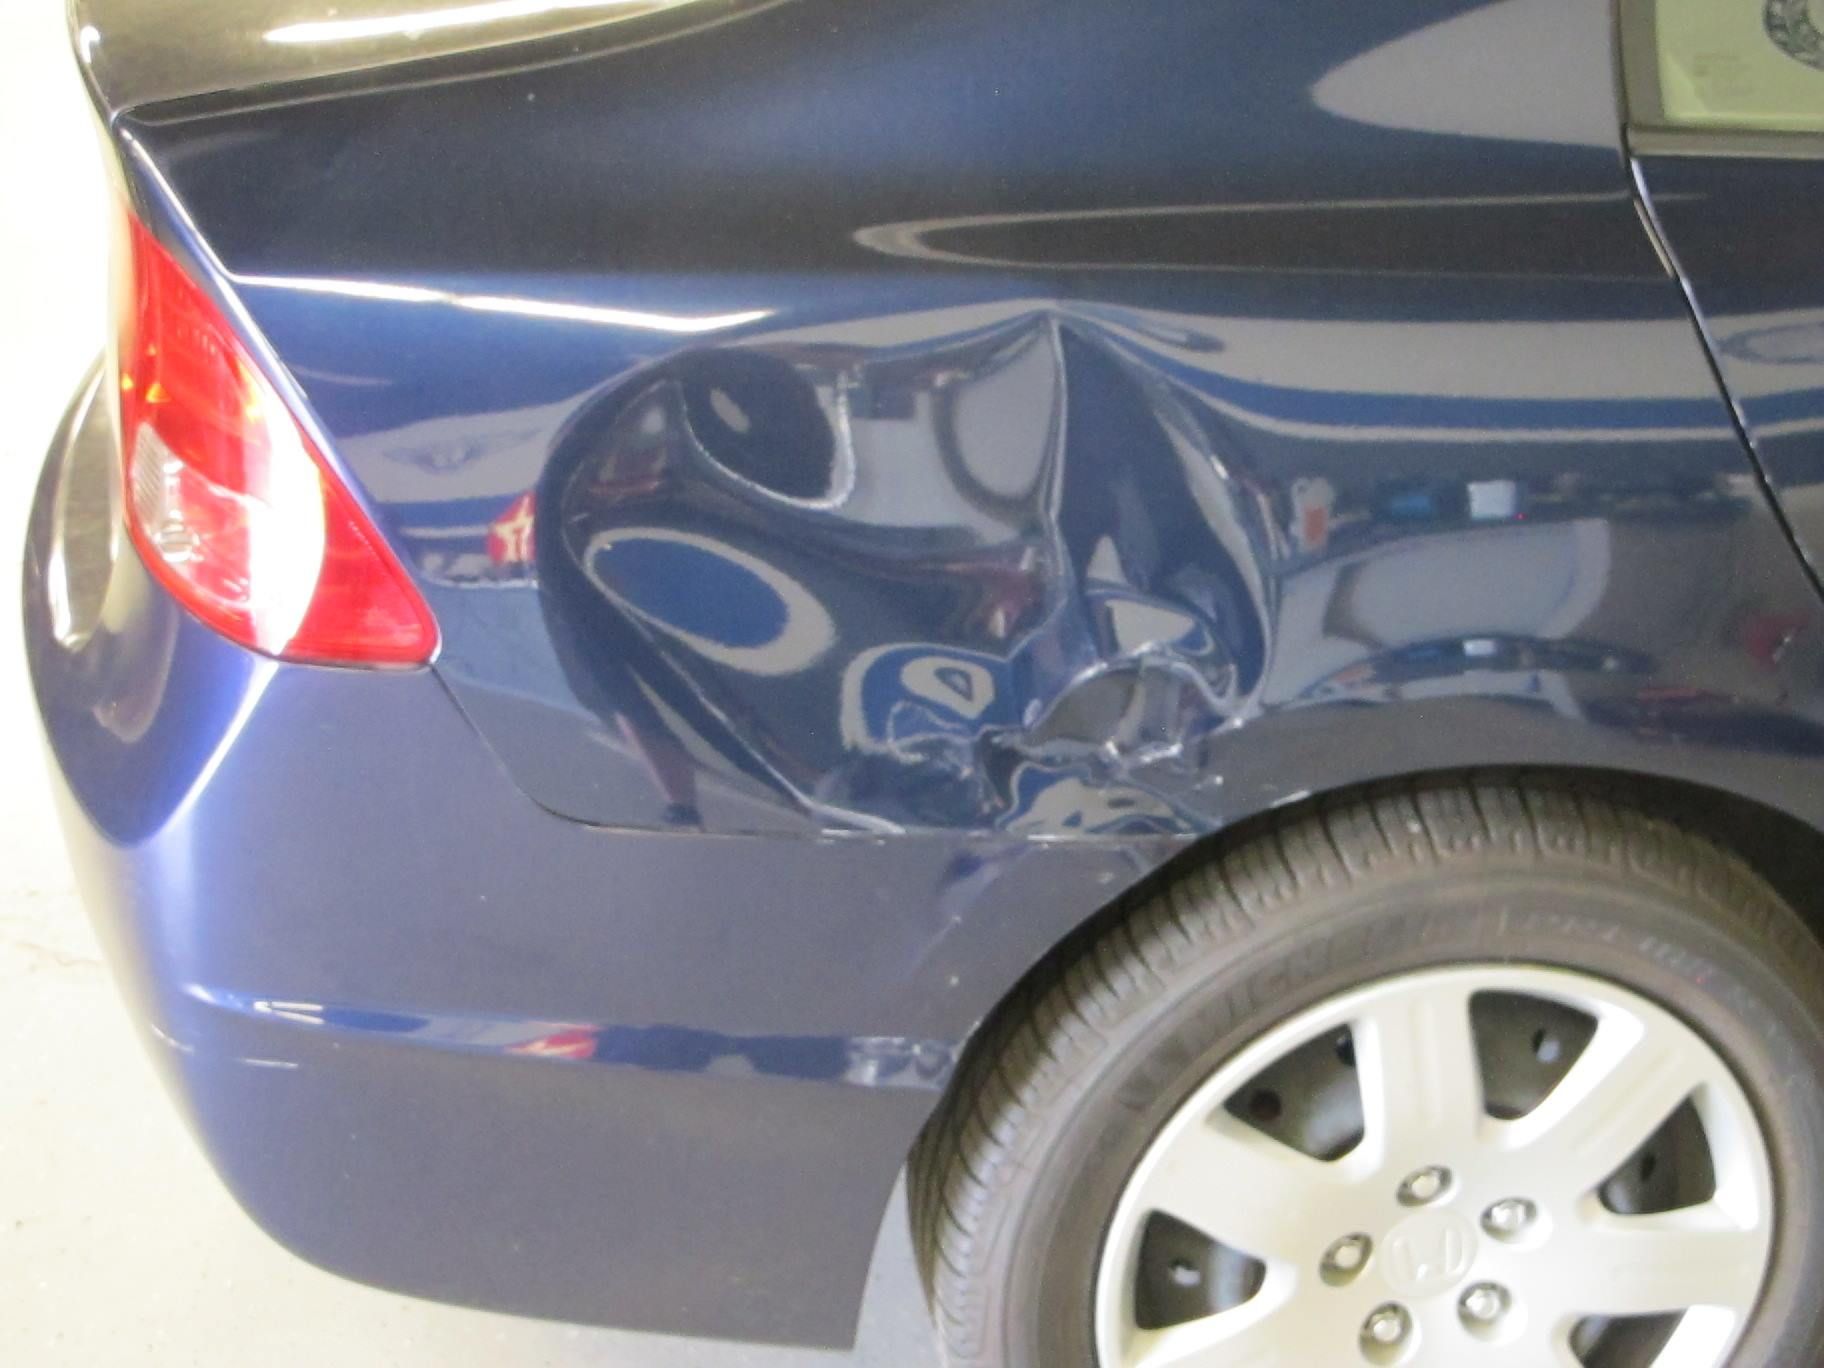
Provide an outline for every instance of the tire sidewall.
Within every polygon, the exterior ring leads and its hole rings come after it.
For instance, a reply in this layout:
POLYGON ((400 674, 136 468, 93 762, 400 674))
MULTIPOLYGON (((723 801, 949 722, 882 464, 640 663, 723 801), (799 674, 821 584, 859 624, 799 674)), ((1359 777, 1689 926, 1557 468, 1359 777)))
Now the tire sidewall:
POLYGON ((1505 870, 1480 862, 1473 872, 1418 871, 1375 887, 1319 891, 1272 919, 1210 942, 1160 975, 1160 988, 1119 1021, 1101 1024, 1102 1046, 1046 1106, 1024 1143, 988 1246, 987 1324, 1003 1327, 1002 1362, 1021 1368, 1092 1366, 1095 1280, 1104 1233, 1129 1175, 1163 1124, 1224 1061, 1277 1024, 1334 996, 1392 976, 1468 963, 1535 964, 1595 975, 1655 1001, 1695 1029, 1729 1064, 1757 1112, 1774 1174, 1776 1231, 1770 1276, 1736 1362, 1810 1361, 1824 1345, 1824 1312, 1809 1291, 1824 1275, 1818 1212, 1824 1161, 1824 1108, 1818 1087, 1824 1042, 1818 947, 1776 906, 1737 909, 1744 923, 1724 928, 1689 902, 1630 879, 1578 871, 1505 870))

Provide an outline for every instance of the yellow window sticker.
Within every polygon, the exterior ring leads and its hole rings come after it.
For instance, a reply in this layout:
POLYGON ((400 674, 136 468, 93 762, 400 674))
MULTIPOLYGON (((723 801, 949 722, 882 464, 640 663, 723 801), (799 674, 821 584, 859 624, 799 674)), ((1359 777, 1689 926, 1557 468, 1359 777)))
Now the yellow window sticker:
POLYGON ((1682 126, 1775 131, 1824 132, 1824 0, 1657 0, 1656 27, 1662 105, 1667 122, 1682 126))

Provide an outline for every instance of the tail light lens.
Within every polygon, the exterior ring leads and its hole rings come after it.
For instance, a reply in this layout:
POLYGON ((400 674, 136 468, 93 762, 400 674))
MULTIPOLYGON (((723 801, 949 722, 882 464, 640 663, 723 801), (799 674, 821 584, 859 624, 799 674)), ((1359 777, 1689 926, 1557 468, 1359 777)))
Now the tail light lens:
POLYGON ((419 665, 431 659, 438 637, 430 612, 403 569, 208 296, 135 216, 125 213, 117 310, 118 411, 128 530, 150 571, 192 612, 236 643, 291 660, 354 665, 419 665))

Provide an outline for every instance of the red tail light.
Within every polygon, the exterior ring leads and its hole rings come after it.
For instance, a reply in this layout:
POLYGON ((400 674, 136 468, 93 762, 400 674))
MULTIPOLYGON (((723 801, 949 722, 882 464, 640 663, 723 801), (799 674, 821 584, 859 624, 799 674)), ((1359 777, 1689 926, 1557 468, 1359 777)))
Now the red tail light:
POLYGON ((217 307, 137 218, 128 213, 122 246, 117 348, 120 432, 128 529, 149 569, 186 607, 217 630, 245 646, 285 659, 357 665, 416 665, 430 660, 438 638, 429 609, 380 536, 322 457, 217 307))

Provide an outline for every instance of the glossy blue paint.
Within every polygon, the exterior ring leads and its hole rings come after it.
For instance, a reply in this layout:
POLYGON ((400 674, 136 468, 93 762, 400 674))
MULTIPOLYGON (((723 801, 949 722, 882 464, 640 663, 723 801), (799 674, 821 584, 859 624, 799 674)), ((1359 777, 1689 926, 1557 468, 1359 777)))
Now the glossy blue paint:
MULTIPOLYGON (((543 1061, 602 1063, 668 1072, 704 1072, 726 1068, 760 1075, 871 1087, 941 1088, 954 1066, 955 1048, 948 1042, 885 1037, 781 1035, 735 1036, 696 1028, 543 1021, 517 1017, 447 1013, 429 1015, 220 992, 192 984, 188 993, 208 1005, 245 1015, 363 1036, 382 1036, 454 1050, 543 1061)), ((258 1061, 270 1067, 297 1067, 286 1060, 258 1061)))
MULTIPOLYGON (((1351 11, 1316 26, 1283 4, 1169 5, 1138 24, 1118 5, 919 5, 870 10, 801 0, 668 43, 467 79, 230 111, 170 109, 122 117, 221 258, 223 272, 418 572, 445 634, 439 672, 518 781, 544 806, 590 823, 735 832, 986 828, 1065 838, 1104 831, 1203 832, 1276 798, 1218 783, 1246 759, 1225 734, 1310 702, 1381 698, 1382 659, 1443 638, 1557 641, 1632 573, 1599 523, 1618 500, 1708 498, 1700 521, 1757 515, 1760 501, 1682 300, 1639 223, 1618 138, 1605 15, 1554 4, 1351 11), (1456 104, 1413 96, 1414 73, 1499 40, 1512 102, 1466 84, 1456 104), (1451 540, 1476 536, 1484 551, 1423 614, 1407 612, 1451 540), (502 529, 517 515, 547 531, 508 554, 502 529), (1097 70, 1154 72, 1147 102, 1097 70), (1332 611, 1372 564, 1365 604, 1332 611), (809 166, 843 192, 807 188, 809 166)), ((1564 712, 1648 682, 1600 665, 1661 649, 1657 626, 1637 616, 1606 625, 1562 682, 1564 712)), ((1430 692, 1464 691, 1447 653, 1430 692)), ((1811 611, 1797 581, 1774 615, 1811 611)))
POLYGON ((109 41, 135 30, 98 3, 92 79, 138 208, 220 297, 392 539, 434 607, 445 643, 434 670, 381 675, 266 662, 188 620, 68 491, 110 456, 106 404, 79 409, 46 470, 26 573, 29 654, 86 896, 199 1136, 251 1212, 307 1258, 386 1285, 528 1312, 676 1330, 834 1343, 848 1336, 882 1200, 960 1047, 1018 977, 1096 910, 1209 832, 1311 794, 1412 771, 1503 764, 1593 767, 1704 783, 1824 826, 1824 738, 1819 606, 1637 207, 1619 132, 1608 15, 1580 0, 1430 0, 1398 7, 1009 0, 704 4, 645 20, 413 61, 330 53, 313 80, 265 86, 258 4, 232 7, 193 58, 221 64, 213 92, 109 41), (65 623, 72 565, 97 566, 93 613, 65 623))

